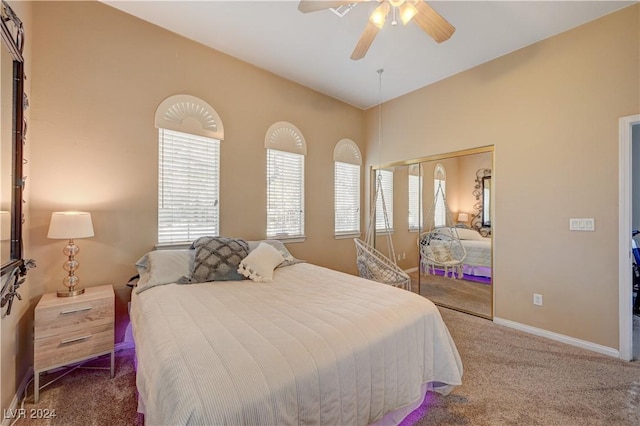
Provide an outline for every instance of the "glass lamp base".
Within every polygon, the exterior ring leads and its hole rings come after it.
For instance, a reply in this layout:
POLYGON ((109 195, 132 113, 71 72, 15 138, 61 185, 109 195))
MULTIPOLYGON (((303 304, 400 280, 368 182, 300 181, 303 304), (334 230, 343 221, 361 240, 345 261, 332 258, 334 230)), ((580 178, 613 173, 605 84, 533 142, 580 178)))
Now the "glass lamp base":
POLYGON ((83 288, 79 288, 81 289, 76 289, 58 290, 57 293, 57 297, 71 297, 79 295, 84 293, 85 289, 83 288))

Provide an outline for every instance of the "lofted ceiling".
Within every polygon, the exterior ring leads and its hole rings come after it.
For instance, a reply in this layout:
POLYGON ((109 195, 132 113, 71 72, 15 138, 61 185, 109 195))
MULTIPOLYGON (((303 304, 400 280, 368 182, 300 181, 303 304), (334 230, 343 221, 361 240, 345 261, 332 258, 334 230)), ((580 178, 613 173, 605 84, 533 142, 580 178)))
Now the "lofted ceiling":
POLYGON ((329 10, 303 14, 298 9, 298 1, 134 1, 102 0, 107 4, 149 22, 357 107, 365 109, 433 83, 508 53, 588 22, 637 2, 631 1, 427 1, 430 5, 457 29, 449 40, 438 44, 411 21, 406 27, 400 21, 393 27, 388 20, 376 38, 366 56, 358 61, 351 60, 350 56, 371 13, 377 6, 377 1, 361 2, 341 18, 329 10), (384 68, 381 82, 376 70, 384 68))

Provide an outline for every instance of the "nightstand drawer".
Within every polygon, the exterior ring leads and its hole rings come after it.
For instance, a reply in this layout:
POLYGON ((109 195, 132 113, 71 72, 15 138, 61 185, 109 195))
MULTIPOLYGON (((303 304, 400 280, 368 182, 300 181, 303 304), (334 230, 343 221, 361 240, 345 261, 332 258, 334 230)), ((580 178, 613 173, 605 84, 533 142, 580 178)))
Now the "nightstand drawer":
POLYGON ((65 333, 64 335, 56 335, 44 338, 39 338, 35 340, 34 351, 34 368, 36 371, 54 365, 60 365, 84 358, 96 353, 107 352, 113 349, 114 343, 114 334, 113 323, 91 327, 86 327, 74 332, 65 333))
POLYGON ((60 334, 65 334, 72 333, 76 330, 81 330, 99 325, 112 324, 114 320, 114 302, 112 297, 68 303, 63 305, 50 306, 45 308, 39 308, 35 320, 35 337, 39 339, 60 334))

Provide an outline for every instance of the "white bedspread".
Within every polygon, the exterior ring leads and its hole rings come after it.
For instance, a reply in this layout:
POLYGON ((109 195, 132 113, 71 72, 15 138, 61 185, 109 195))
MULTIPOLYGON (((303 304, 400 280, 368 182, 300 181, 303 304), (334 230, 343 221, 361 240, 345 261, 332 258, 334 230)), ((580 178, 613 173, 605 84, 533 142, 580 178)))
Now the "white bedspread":
POLYGON ((491 238, 483 238, 480 240, 461 240, 461 242, 465 248, 466 252, 466 256, 464 262, 467 265, 488 267, 489 268, 492 266, 491 261, 491 238))
POLYGON ((453 385, 461 384, 462 366, 457 350, 435 305, 425 298, 406 291, 306 263, 276 269, 273 283, 221 282, 186 285, 171 284, 152 288, 133 297, 131 313, 138 362, 137 385, 145 410, 145 422, 151 425, 182 424, 285 425, 289 424, 366 425, 378 420, 385 414, 420 399, 422 383, 432 382, 436 391, 447 393, 453 385))

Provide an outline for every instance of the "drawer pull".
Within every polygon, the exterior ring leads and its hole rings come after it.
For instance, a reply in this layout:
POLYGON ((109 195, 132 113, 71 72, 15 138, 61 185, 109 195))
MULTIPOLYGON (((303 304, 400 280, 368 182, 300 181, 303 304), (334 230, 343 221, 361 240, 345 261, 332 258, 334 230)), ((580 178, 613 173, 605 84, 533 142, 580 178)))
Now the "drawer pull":
POLYGON ((88 307, 83 307, 69 310, 63 311, 61 311, 62 316, 63 315, 68 314, 85 311, 91 310, 93 308, 90 306, 88 307))
POLYGON ((93 336, 90 334, 88 335, 83 336, 67 339, 61 341, 61 344, 66 344, 84 340, 91 338, 93 336))

